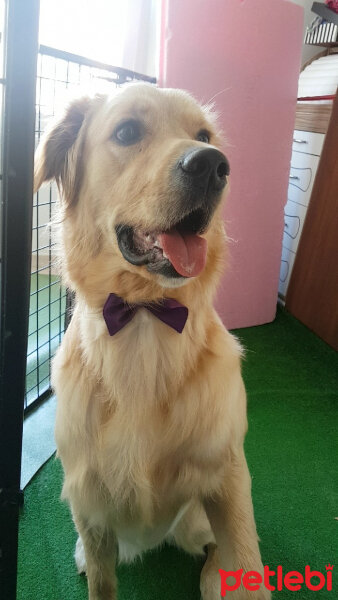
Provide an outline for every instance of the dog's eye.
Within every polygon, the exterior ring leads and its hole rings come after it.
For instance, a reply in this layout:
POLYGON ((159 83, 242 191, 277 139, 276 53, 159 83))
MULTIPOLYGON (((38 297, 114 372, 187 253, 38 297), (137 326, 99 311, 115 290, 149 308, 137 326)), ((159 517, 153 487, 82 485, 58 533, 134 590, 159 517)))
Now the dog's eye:
POLYGON ((210 141, 210 134, 205 130, 201 130, 197 135, 196 140, 208 144, 210 141))
POLYGON ((113 138, 120 144, 125 145, 130 145, 134 144, 140 140, 142 136, 141 135, 141 130, 139 122, 131 119, 122 123, 116 127, 113 134, 113 138))

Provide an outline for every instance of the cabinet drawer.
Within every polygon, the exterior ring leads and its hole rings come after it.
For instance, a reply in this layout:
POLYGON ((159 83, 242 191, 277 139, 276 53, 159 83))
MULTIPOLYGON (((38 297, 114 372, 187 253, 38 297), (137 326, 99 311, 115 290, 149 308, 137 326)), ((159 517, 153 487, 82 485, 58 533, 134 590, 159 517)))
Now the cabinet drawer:
POLYGON ((297 130, 295 130, 293 135, 293 139, 292 150, 295 151, 320 156, 324 142, 325 134, 321 133, 317 133, 297 130))
POLYGON ((282 247, 281 264, 279 282, 279 292, 281 296, 285 298, 290 279, 291 274, 296 254, 284 246, 282 247))
POLYGON ((306 215, 307 210, 305 206, 296 203, 290 200, 289 199, 284 209, 284 227, 283 246, 296 253, 306 215))
POLYGON ((292 153, 289 181, 288 194, 288 199, 303 205, 304 206, 308 206, 317 169, 319 162, 319 157, 313 155, 296 152, 292 153))

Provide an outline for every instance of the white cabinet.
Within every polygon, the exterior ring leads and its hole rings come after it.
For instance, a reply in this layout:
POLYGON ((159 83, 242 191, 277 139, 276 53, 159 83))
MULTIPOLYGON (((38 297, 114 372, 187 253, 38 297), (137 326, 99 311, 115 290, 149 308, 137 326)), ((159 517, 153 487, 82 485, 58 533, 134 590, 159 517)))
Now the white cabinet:
POLYGON ((296 253, 298 245, 305 219, 306 213, 306 207, 301 204, 288 200, 288 201, 284 209, 284 225, 283 246, 296 253))
POLYGON ((292 153, 288 191, 288 198, 284 210, 284 231, 282 249, 281 265, 279 287, 279 294, 284 300, 290 279, 299 241, 306 216, 306 212, 310 199, 321 152, 323 145, 325 134, 295 130, 293 140, 292 153))
MULTIPOLYGON (((316 171, 318 167, 319 160, 319 156, 293 151, 292 153, 289 179, 288 196, 288 200, 295 202, 307 207, 309 203, 311 195, 316 171)), ((320 134, 312 134, 315 135, 322 135, 320 134)))
POLYGON ((322 150, 325 134, 315 134, 309 131, 305 131, 295 130, 294 132, 292 150, 303 153, 312 154, 318 156, 320 156, 322 150))

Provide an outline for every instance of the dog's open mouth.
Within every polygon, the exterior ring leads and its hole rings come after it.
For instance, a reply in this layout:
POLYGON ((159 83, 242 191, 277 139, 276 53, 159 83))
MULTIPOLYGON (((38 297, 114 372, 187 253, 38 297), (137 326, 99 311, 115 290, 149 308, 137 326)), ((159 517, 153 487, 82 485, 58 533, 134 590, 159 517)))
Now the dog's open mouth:
POLYGON ((147 230, 126 225, 117 225, 116 230, 119 248, 124 258, 133 265, 146 265, 148 270, 169 277, 195 277, 203 270, 206 262, 207 248, 207 240, 200 236, 206 229, 210 219, 210 214, 206 209, 198 208, 190 213, 168 230, 147 230))

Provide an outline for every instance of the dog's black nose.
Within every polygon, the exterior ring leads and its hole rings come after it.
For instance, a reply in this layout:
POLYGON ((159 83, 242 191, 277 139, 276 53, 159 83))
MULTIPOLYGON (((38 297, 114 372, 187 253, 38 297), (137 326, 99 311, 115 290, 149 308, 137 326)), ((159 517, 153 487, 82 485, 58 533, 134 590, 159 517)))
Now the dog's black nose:
POLYGON ((223 153, 215 148, 195 148, 187 151, 180 159, 178 165, 184 173, 185 178, 189 177, 190 183, 194 188, 198 188, 202 191, 213 192, 220 192, 224 187, 226 183, 226 178, 230 171, 229 163, 223 153))

